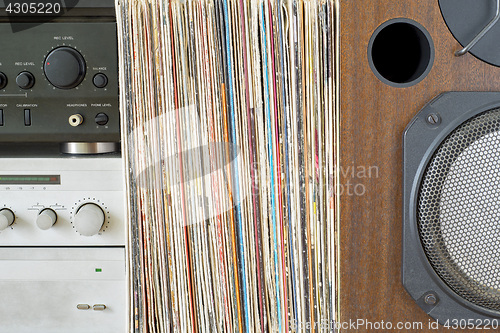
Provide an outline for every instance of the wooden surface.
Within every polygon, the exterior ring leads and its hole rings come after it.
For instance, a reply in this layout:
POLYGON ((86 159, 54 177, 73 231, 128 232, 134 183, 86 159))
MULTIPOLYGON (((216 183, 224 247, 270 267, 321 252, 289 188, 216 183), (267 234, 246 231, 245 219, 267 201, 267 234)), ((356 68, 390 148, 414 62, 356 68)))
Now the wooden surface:
MULTIPOLYGON (((456 58, 452 53, 460 47, 447 28, 442 18, 437 0, 406 1, 396 0, 340 0, 341 22, 341 166, 345 173, 353 167, 377 167, 379 172, 370 179, 363 176, 343 175, 343 184, 362 184, 367 192, 361 196, 341 194, 341 322, 362 319, 373 322, 422 322, 425 330, 391 330, 395 332, 452 332, 443 328, 436 330, 425 329, 430 319, 414 302, 401 285, 402 195, 402 136, 404 128, 410 120, 427 102, 440 93, 448 91, 500 91, 500 69, 482 62, 471 55, 456 58), (435 58, 433 67, 427 78, 411 88, 393 88, 379 81, 370 69, 367 58, 367 46, 373 31, 385 21, 399 17, 410 18, 424 26, 432 36, 435 48, 435 58)), ((347 329, 342 332, 372 332, 376 331, 362 328, 357 330, 347 329)))

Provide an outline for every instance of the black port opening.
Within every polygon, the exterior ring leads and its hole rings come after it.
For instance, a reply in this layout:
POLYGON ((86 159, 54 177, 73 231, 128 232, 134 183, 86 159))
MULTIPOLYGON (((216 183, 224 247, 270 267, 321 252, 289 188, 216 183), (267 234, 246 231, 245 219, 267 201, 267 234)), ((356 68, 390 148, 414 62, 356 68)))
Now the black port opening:
POLYGON ((418 23, 408 19, 395 19, 386 22, 376 29, 371 38, 368 51, 368 57, 372 70, 379 79, 385 83, 397 87, 406 87, 411 86, 423 80, 430 70, 432 66, 434 58, 434 49, 432 40, 428 32, 418 23))

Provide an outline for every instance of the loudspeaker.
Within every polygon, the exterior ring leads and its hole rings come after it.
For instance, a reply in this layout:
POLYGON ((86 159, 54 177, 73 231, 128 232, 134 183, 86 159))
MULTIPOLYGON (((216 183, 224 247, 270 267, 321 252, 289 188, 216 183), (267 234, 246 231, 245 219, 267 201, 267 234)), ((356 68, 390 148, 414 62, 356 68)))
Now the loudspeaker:
POLYGON ((423 310, 444 325, 454 319, 485 324, 500 317, 500 159, 500 92, 449 92, 440 95, 432 101, 412 119, 404 134, 404 172, 403 195, 404 208, 403 223, 403 283, 408 292, 423 310))
POLYGON ((475 333, 479 327, 498 328, 500 319, 500 206, 500 104, 500 48, 497 44, 500 28, 496 21, 497 0, 430 0, 412 1, 380 0, 340 1, 340 153, 340 184, 364 189, 340 195, 340 321, 338 326, 344 332, 396 331, 401 332, 446 332, 450 330, 475 333), (462 50, 472 42, 470 49, 462 50))

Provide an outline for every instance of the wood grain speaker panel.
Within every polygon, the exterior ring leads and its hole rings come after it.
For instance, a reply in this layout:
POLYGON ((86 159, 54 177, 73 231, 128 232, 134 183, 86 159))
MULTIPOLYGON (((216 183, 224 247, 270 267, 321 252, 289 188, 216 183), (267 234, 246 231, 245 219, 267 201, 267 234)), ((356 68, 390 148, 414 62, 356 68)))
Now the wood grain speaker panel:
MULTIPOLYGON (((448 91, 500 91, 500 69, 480 61, 470 54, 457 58, 453 53, 460 47, 447 28, 442 17, 437 0, 404 1, 396 0, 340 0, 341 98, 341 177, 343 186, 351 186, 351 196, 345 189, 341 197, 341 254, 340 261, 341 293, 340 300, 341 322, 360 319, 372 322, 423 322, 424 332, 450 332, 446 329, 432 330, 426 327, 431 319, 419 308, 405 291, 401 282, 402 200, 402 137, 404 129, 413 116, 427 103, 440 93, 448 91), (374 30, 384 22, 395 18, 409 18, 421 24, 432 35, 435 51, 434 65, 428 76, 417 85, 407 88, 395 88, 381 82, 370 69, 367 53, 368 44, 374 30), (357 191, 359 195, 352 193, 355 184, 361 184, 357 191), (371 178, 368 172, 357 174, 372 167, 371 178)), ((361 328, 355 332, 369 332, 373 330, 361 328)), ((402 332, 423 331, 409 329, 402 332)), ((342 331, 351 333, 355 330, 348 329, 342 331)))

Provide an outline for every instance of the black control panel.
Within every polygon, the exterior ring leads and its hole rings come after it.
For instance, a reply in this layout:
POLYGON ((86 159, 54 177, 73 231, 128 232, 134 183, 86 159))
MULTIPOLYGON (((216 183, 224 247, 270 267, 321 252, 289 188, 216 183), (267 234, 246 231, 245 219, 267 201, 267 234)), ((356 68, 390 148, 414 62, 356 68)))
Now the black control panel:
POLYGON ((116 142, 120 141, 119 126, 118 72, 117 39, 116 23, 95 21, 83 22, 57 22, 44 23, 34 26, 29 23, 0 23, 1 46, 0 51, 0 142, 116 142))

